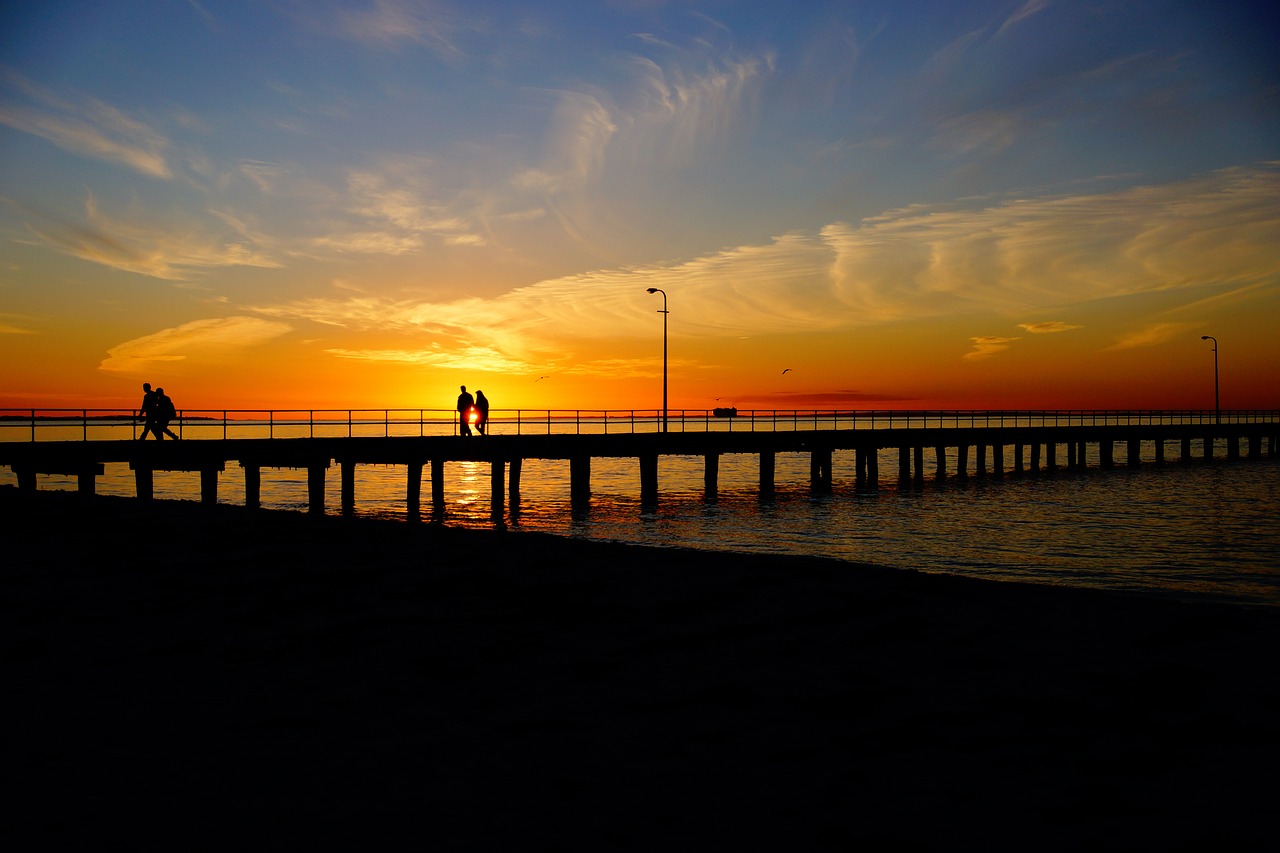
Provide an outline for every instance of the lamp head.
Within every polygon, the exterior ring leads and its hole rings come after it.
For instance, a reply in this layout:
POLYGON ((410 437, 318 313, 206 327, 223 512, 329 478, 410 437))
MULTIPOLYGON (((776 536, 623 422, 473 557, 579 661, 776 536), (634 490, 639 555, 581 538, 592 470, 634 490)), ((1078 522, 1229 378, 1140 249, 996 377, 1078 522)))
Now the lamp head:
POLYGON ((1211 336, 1203 335, 1202 335, 1201 339, 1204 340, 1209 340, 1209 337, 1211 336))
POLYGON ((647 288, 646 292, 650 294, 652 294, 658 292, 658 288, 649 287, 651 288, 647 288))

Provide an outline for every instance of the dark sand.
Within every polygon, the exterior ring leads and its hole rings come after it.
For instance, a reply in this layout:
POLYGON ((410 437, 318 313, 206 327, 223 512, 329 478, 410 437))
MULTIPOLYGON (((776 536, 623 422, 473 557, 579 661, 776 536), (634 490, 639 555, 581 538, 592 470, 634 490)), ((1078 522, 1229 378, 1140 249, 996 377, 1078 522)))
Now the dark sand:
POLYGON ((1114 594, 991 583, 807 559, 727 555, 580 542, 534 534, 463 531, 423 525, 98 497, 0 490, 4 527, 6 771, 5 836, 27 840, 21 848, 282 849, 419 847, 444 850, 783 849, 1273 849, 1280 754, 1280 612, 1152 601, 1114 594))

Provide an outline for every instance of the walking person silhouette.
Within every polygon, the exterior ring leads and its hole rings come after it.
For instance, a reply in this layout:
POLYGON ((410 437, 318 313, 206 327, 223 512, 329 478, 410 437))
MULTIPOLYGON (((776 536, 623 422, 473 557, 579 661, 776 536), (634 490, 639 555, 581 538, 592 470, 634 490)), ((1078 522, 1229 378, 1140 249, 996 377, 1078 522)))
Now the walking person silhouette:
POLYGON ((156 424, 156 394, 149 383, 143 383, 144 396, 137 415, 144 420, 144 428, 137 440, 144 440, 149 432, 158 440, 163 440, 156 424))
POLYGON ((457 400, 456 408, 459 413, 460 427, 460 434, 464 436, 471 436, 470 421, 471 410, 474 408, 474 399, 464 386, 460 386, 461 392, 457 400))
POLYGON ((154 399, 155 421, 153 429, 158 440, 163 440, 163 436, 167 435, 176 441, 181 437, 172 432, 168 427, 169 422, 176 416, 176 410, 172 401, 164 392, 164 388, 156 388, 154 399))
POLYGON ((489 412, 489 402, 481 390, 477 390, 475 397, 475 407, 477 414, 476 427, 479 434, 486 435, 486 428, 489 412))

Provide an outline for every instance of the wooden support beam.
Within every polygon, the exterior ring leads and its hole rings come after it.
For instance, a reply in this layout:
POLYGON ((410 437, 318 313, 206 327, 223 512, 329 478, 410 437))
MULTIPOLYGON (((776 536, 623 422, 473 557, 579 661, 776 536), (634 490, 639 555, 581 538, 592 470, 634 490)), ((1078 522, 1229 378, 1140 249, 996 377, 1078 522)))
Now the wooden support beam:
POLYGON ((247 508, 261 508, 261 470, 258 465, 241 463, 244 469, 245 489, 245 504, 247 508))
POLYGON ((345 515, 353 515, 355 506, 355 493, 354 489, 355 475, 355 461, 343 460, 340 464, 341 490, 341 512, 345 515))
POLYGON ((501 519, 505 513, 505 485, 506 466, 504 460, 493 460, 491 464, 490 478, 491 518, 496 519, 501 519))
POLYGON ((421 494, 421 483, 423 467, 423 462, 419 460, 409 461, 407 468, 406 501, 408 515, 413 519, 420 514, 421 494))
POLYGON ((829 492, 832 488, 832 452, 830 448, 816 448, 811 452, 810 467, 810 488, 819 492, 829 492))
POLYGON ((136 496, 139 500, 146 501, 153 499, 154 489, 154 479, 153 470, 147 466, 134 463, 134 467, 136 496))
POLYGON ((216 505, 218 501, 218 477, 222 470, 222 465, 202 468, 200 472, 201 488, 201 503, 208 506, 216 505))
POLYGON ((430 462, 431 477, 432 509, 434 515, 438 517, 443 515, 445 510, 444 481, 444 458, 433 458, 430 462))
POLYGON ((708 500, 714 500, 718 495, 718 484, 719 462, 720 457, 718 453, 709 453, 704 455, 704 497, 708 500))
POLYGON ((508 495, 513 512, 518 509, 520 500, 520 485, 522 469, 522 458, 511 459, 509 474, 509 482, 508 495))
POLYGON ((759 456, 759 491, 762 496, 769 496, 774 494, 775 488, 775 471, 776 459, 773 451, 762 451, 759 456))
POLYGON ((325 511, 325 483, 326 471, 329 466, 328 459, 323 463, 313 463, 308 466, 308 511, 313 514, 323 515, 325 511))
POLYGON ((570 480, 571 504, 575 506, 582 506, 589 502, 591 491, 590 485, 591 463, 591 456, 575 456, 570 459, 570 480))
POLYGON ((641 505, 647 508, 652 508, 658 504, 658 455, 654 453, 646 453, 640 455, 638 460, 640 472, 640 495, 641 505))

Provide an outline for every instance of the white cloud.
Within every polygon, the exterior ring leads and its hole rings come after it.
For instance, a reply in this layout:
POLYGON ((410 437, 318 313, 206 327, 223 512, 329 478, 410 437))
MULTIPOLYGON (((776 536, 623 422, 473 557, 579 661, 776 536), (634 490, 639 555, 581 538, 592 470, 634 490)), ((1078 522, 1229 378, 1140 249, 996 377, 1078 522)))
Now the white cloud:
POLYGON ((1115 344, 1105 349, 1111 351, 1157 346, 1184 335, 1192 328, 1195 324, 1178 322, 1162 322, 1149 324, 1139 329, 1126 333, 1118 338, 1115 344))
POLYGON ((1021 323, 1018 327, 1032 334, 1049 334, 1058 333, 1080 329, 1083 326, 1057 321, 1043 321, 1044 322, 1021 323))
POLYGON ((84 224, 46 222, 38 225, 28 224, 28 230, 46 246, 75 257, 115 269, 172 281, 186 281, 197 271, 228 266, 277 267, 281 264, 257 243, 267 238, 251 233, 245 224, 226 214, 210 212, 236 232, 236 238, 201 231, 201 227, 182 222, 145 223, 124 221, 104 214, 99 208, 96 198, 91 195, 86 199, 84 224))
POLYGON ((1008 349, 1011 343, 1021 339, 1016 337, 982 336, 970 337, 974 349, 963 356, 966 360, 983 360, 1008 349))
POLYGON ((152 369, 159 364, 186 360, 190 358, 219 359, 240 350, 260 345, 289 332, 291 328, 288 324, 252 317, 239 316, 230 318, 197 320, 122 343, 108 350, 108 356, 99 366, 100 370, 119 373, 133 373, 152 369))
MULTIPOLYGON (((535 363, 574 339, 652 335, 659 296, 644 293, 652 286, 668 293, 672 336, 724 337, 850 328, 889 321, 967 314, 1063 311, 1067 306, 1113 297, 1202 286, 1273 287, 1280 273, 1280 252, 1273 235, 1280 232, 1280 185, 1275 168, 1224 171, 1186 182, 1099 195, 1009 201, 983 208, 917 207, 890 212, 857 225, 834 223, 817 234, 789 233, 764 244, 730 248, 674 264, 605 269, 539 282, 493 298, 432 302, 376 298, 317 299, 251 308, 261 314, 359 330, 385 330, 425 337, 426 341, 487 348, 517 361, 535 363)), ((1017 338, 976 337, 970 358, 984 358, 1017 338)), ((1079 326, 1054 321, 1022 324, 1024 331, 1041 334, 1069 331, 1079 326)))
POLYGON ((170 144, 165 135, 107 103, 91 98, 77 98, 73 103, 12 74, 0 76, 5 91, 4 102, 0 102, 0 122, 19 131, 40 137, 69 152, 127 167, 141 174, 162 179, 172 178, 173 172, 165 156, 170 144), (29 101, 26 105, 16 103, 16 95, 29 101))

